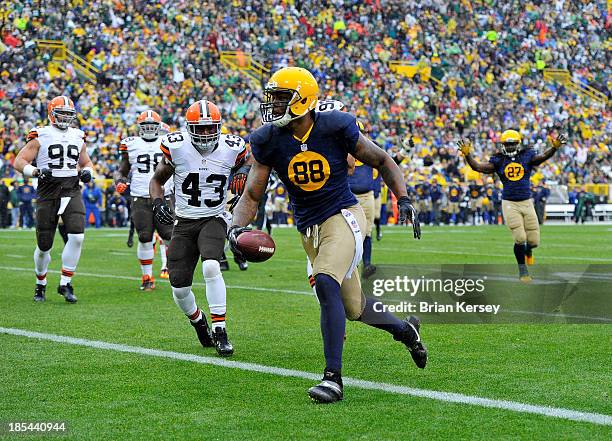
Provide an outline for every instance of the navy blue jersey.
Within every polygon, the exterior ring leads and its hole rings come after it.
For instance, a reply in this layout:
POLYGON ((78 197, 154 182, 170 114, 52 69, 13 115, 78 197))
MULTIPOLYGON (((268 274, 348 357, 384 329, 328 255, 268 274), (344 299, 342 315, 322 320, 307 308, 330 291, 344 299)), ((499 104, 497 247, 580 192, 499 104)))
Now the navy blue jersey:
POLYGON ((370 165, 365 164, 356 159, 354 172, 349 178, 349 184, 351 191, 355 194, 361 194, 366 193, 373 190, 373 169, 370 165))
POLYGON ((427 200, 429 197, 429 185, 426 183, 420 183, 415 186, 415 188, 416 196, 417 200, 427 200))
POLYGON ((460 201, 462 195, 462 191, 460 186, 458 185, 451 185, 449 189, 449 195, 448 197, 449 201, 454 203, 460 201))
POLYGON ((478 184, 470 184, 469 187, 469 195, 471 199, 478 199, 482 194, 482 186, 478 184))
POLYGON ((503 185, 502 196, 503 200, 518 201, 527 200, 531 198, 531 193, 530 178, 533 167, 531 163, 533 158, 536 154, 533 149, 526 149, 518 153, 514 158, 501 154, 497 154, 491 157, 489 162, 493 164, 496 172, 500 178, 503 185))
POLYGON ((374 178, 373 181, 373 185, 374 197, 376 198, 380 195, 381 191, 382 183, 382 177, 379 171, 375 169, 373 169, 374 178))
POLYGON ((249 139, 255 160, 274 169, 286 187, 294 212, 295 221, 299 231, 303 232, 310 226, 321 223, 342 209, 356 204, 357 200, 349 188, 347 154, 354 154, 359 135, 359 131, 355 117, 348 113, 333 111, 314 114, 314 124, 306 140, 297 140, 288 128, 279 128, 267 123, 252 133, 249 139))

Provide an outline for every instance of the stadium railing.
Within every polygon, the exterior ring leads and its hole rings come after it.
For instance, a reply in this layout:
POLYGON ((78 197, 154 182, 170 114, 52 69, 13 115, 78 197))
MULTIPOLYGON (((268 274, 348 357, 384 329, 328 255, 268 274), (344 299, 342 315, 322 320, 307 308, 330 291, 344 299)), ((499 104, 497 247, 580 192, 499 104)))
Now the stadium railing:
POLYGON ((607 105, 608 101, 608 98, 606 94, 596 89, 589 85, 573 79, 571 73, 566 69, 561 69, 545 68, 543 71, 544 80, 558 82, 577 94, 587 96, 596 102, 607 105))
POLYGON ((37 48, 42 51, 48 51, 52 57, 52 60, 56 62, 60 61, 72 64, 76 72, 93 83, 97 83, 97 77, 100 72, 100 70, 90 63, 67 48, 64 42, 56 40, 42 40, 38 39, 36 42, 37 48))

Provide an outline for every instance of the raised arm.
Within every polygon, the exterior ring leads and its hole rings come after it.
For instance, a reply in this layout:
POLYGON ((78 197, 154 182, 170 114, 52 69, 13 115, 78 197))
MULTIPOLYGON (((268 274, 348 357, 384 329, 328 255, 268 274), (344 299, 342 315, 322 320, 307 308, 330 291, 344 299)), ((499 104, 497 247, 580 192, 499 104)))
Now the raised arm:
POLYGON ((471 155, 472 147, 471 141, 462 139, 457 142, 458 148, 464 156, 469 166, 475 171, 488 174, 493 174, 495 171, 495 167, 491 162, 480 163, 471 155))
POLYGON ((551 139, 550 144, 551 142, 551 147, 546 151, 541 154, 534 156, 531 161, 531 165, 536 166, 541 164, 552 157, 556 152, 562 145, 566 144, 567 140, 566 135, 559 135, 559 137, 555 139, 551 139))

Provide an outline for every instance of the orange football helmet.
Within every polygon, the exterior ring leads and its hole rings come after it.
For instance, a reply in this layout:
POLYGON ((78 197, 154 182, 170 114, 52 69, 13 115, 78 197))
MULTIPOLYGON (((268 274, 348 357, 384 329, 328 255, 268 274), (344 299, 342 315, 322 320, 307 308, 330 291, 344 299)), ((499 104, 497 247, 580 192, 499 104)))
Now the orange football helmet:
POLYGON ((212 152, 217 148, 221 132, 221 115, 217 106, 212 102, 205 100, 201 100, 192 104, 187 110, 185 118, 188 131, 193 146, 202 154, 212 152))
POLYGON ((66 130, 73 123, 77 116, 74 104, 72 100, 66 96, 58 96, 49 101, 47 108, 48 112, 48 119, 52 125, 62 130, 66 130))
POLYGON ((160 130, 162 122, 159 114, 152 110, 146 110, 139 115, 137 119, 137 123, 139 130, 139 136, 145 140, 150 141, 154 140, 158 138, 160 134, 160 130))

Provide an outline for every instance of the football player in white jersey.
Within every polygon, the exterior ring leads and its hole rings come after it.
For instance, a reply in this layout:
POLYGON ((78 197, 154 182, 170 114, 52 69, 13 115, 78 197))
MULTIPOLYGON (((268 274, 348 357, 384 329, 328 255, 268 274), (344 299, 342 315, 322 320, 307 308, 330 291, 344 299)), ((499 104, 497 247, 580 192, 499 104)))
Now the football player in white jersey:
POLYGON ((221 115, 216 105, 206 100, 201 100, 191 105, 186 112, 186 131, 173 132, 163 138, 160 148, 165 157, 155 172, 150 184, 150 193, 157 219, 162 223, 173 224, 173 214, 163 198, 163 185, 170 177, 174 176, 176 217, 168 254, 168 268, 174 299, 178 307, 185 313, 196 330, 200 343, 205 347, 214 346, 219 355, 226 356, 233 354, 233 348, 227 337, 225 326, 226 312, 226 288, 219 262, 223 254, 229 219, 225 208, 227 200, 228 181, 232 171, 240 167, 247 153, 245 142, 240 136, 221 134, 221 115), (212 324, 212 336, 205 316, 197 306, 192 288, 193 275, 199 258, 201 258, 207 298, 212 324))
MULTIPOLYGON (((142 277, 141 290, 150 291, 155 288, 153 273, 154 243, 153 233, 157 231, 162 240, 169 240, 172 232, 172 226, 159 223, 154 218, 152 202, 149 196, 149 184, 158 163, 162 160, 163 156, 159 148, 161 140, 160 133, 162 122, 160 117, 154 110, 146 110, 138 116, 137 121, 139 136, 126 138, 121 141, 119 149, 123 157, 117 174, 116 189, 121 193, 126 192, 128 175, 131 171, 130 193, 132 198, 131 216, 138 236, 137 256, 140 262, 142 277)), ((167 188, 164 195, 169 204, 171 191, 167 188)))
POLYGON ((79 260, 84 237, 85 219, 85 210, 80 189, 79 179, 85 183, 91 181, 93 174, 93 166, 85 146, 85 135, 82 130, 71 127, 77 116, 74 104, 71 99, 65 96, 57 96, 50 101, 47 108, 50 125, 33 128, 27 136, 28 142, 15 159, 14 168, 25 176, 38 178, 36 221, 37 247, 34 253, 35 272, 37 279, 34 300, 38 302, 45 301, 47 280, 46 276, 51 257, 50 253, 60 215, 64 224, 68 238, 62 253, 62 270, 58 293, 63 296, 67 302, 73 303, 77 301, 71 281, 79 260), (32 165, 35 160, 36 166, 32 165))

